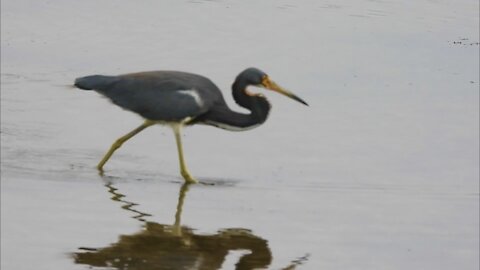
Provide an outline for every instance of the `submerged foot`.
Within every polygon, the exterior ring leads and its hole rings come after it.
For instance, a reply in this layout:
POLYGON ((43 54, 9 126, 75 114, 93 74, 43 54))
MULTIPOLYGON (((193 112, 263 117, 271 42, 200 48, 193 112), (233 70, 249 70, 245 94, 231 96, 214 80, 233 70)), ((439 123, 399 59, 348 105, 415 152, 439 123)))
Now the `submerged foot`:
POLYGON ((190 174, 188 171, 181 171, 181 175, 182 175, 186 183, 192 184, 197 183, 199 182, 192 176, 190 174))
POLYGON ((99 164, 96 166, 96 167, 100 176, 103 176, 104 174, 104 172, 103 165, 99 164))

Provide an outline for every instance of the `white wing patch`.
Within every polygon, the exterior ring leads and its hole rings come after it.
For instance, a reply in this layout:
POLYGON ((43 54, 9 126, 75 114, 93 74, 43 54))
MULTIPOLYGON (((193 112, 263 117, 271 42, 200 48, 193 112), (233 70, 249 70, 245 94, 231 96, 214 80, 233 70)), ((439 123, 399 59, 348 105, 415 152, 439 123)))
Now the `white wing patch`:
POLYGON ((194 89, 190 89, 186 90, 181 90, 177 91, 177 93, 185 95, 188 95, 194 98, 196 104, 200 107, 201 107, 205 104, 204 103, 198 92, 194 89))

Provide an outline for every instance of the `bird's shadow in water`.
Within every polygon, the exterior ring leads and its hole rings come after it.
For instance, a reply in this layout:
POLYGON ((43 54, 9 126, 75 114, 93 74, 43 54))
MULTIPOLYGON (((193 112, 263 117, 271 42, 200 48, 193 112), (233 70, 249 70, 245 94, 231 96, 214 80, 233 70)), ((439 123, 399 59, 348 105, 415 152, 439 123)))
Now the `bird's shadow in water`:
MULTIPOLYGON (((234 269, 265 269, 272 263, 272 255, 267 240, 253 234, 251 230, 242 228, 219 229, 216 234, 197 234, 194 229, 181 225, 181 220, 184 202, 191 185, 186 183, 180 186, 174 224, 163 224, 145 220, 153 215, 135 209, 140 205, 126 199, 126 195, 122 194, 114 184, 111 177, 104 177, 105 185, 113 201, 120 203, 122 208, 134 214, 133 218, 141 222, 143 226, 142 230, 134 234, 120 236, 118 241, 106 247, 99 248, 85 247, 79 247, 77 252, 72 254, 75 263, 87 265, 94 267, 109 267, 113 269, 150 270, 177 269, 220 269, 230 251, 241 250, 247 250, 248 253, 240 257, 234 269)), ((308 254, 295 260, 289 265, 283 269, 294 269, 308 260, 308 254)), ((225 185, 224 180, 216 179, 209 179, 202 184, 209 186, 220 186, 225 185)))

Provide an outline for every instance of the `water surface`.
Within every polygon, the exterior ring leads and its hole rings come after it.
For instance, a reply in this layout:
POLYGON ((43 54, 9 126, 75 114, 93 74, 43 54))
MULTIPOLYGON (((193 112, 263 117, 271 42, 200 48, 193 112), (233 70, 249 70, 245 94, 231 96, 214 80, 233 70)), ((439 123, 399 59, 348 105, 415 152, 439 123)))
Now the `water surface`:
POLYGON ((479 28, 478 1, 339 1, 142 1, 52 1, 2 0, 1 81, 1 269, 202 269, 268 268, 273 269, 479 269, 479 141, 479 28), (185 153, 191 172, 208 185, 181 186, 173 133, 166 127, 151 127, 124 145, 110 160, 102 177, 94 167, 114 140, 142 123, 140 117, 115 107, 95 93, 69 88, 76 77, 92 74, 117 74, 146 70, 180 70, 204 74, 221 87, 230 105, 238 111, 228 90, 237 72, 254 65, 310 103, 310 108, 274 94, 266 93, 273 106, 268 122, 249 132, 234 133, 203 126, 187 128, 184 135, 185 153))

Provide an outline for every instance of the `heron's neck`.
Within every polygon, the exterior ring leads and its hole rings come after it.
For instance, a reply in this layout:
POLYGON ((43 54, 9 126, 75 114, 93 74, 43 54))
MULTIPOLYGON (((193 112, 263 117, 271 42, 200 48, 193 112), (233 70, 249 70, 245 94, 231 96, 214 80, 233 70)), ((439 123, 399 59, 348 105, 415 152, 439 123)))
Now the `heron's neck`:
POLYGON ((224 107, 221 112, 217 112, 211 115, 209 124, 222 128, 234 131, 241 131, 251 129, 265 122, 268 116, 270 109, 270 105, 265 97, 259 94, 247 94, 246 89, 248 84, 242 81, 236 80, 232 86, 232 92, 235 102, 240 106, 249 110, 249 114, 236 112, 227 107, 224 107))
POLYGON ((248 93, 247 88, 249 86, 245 81, 236 79, 232 86, 232 94, 235 101, 238 105, 249 110, 251 112, 248 114, 244 114, 232 111, 231 113, 235 115, 234 119, 237 121, 237 124, 246 128, 252 128, 261 124, 265 122, 268 116, 270 109, 270 105, 265 97, 259 94, 252 94, 248 93))

